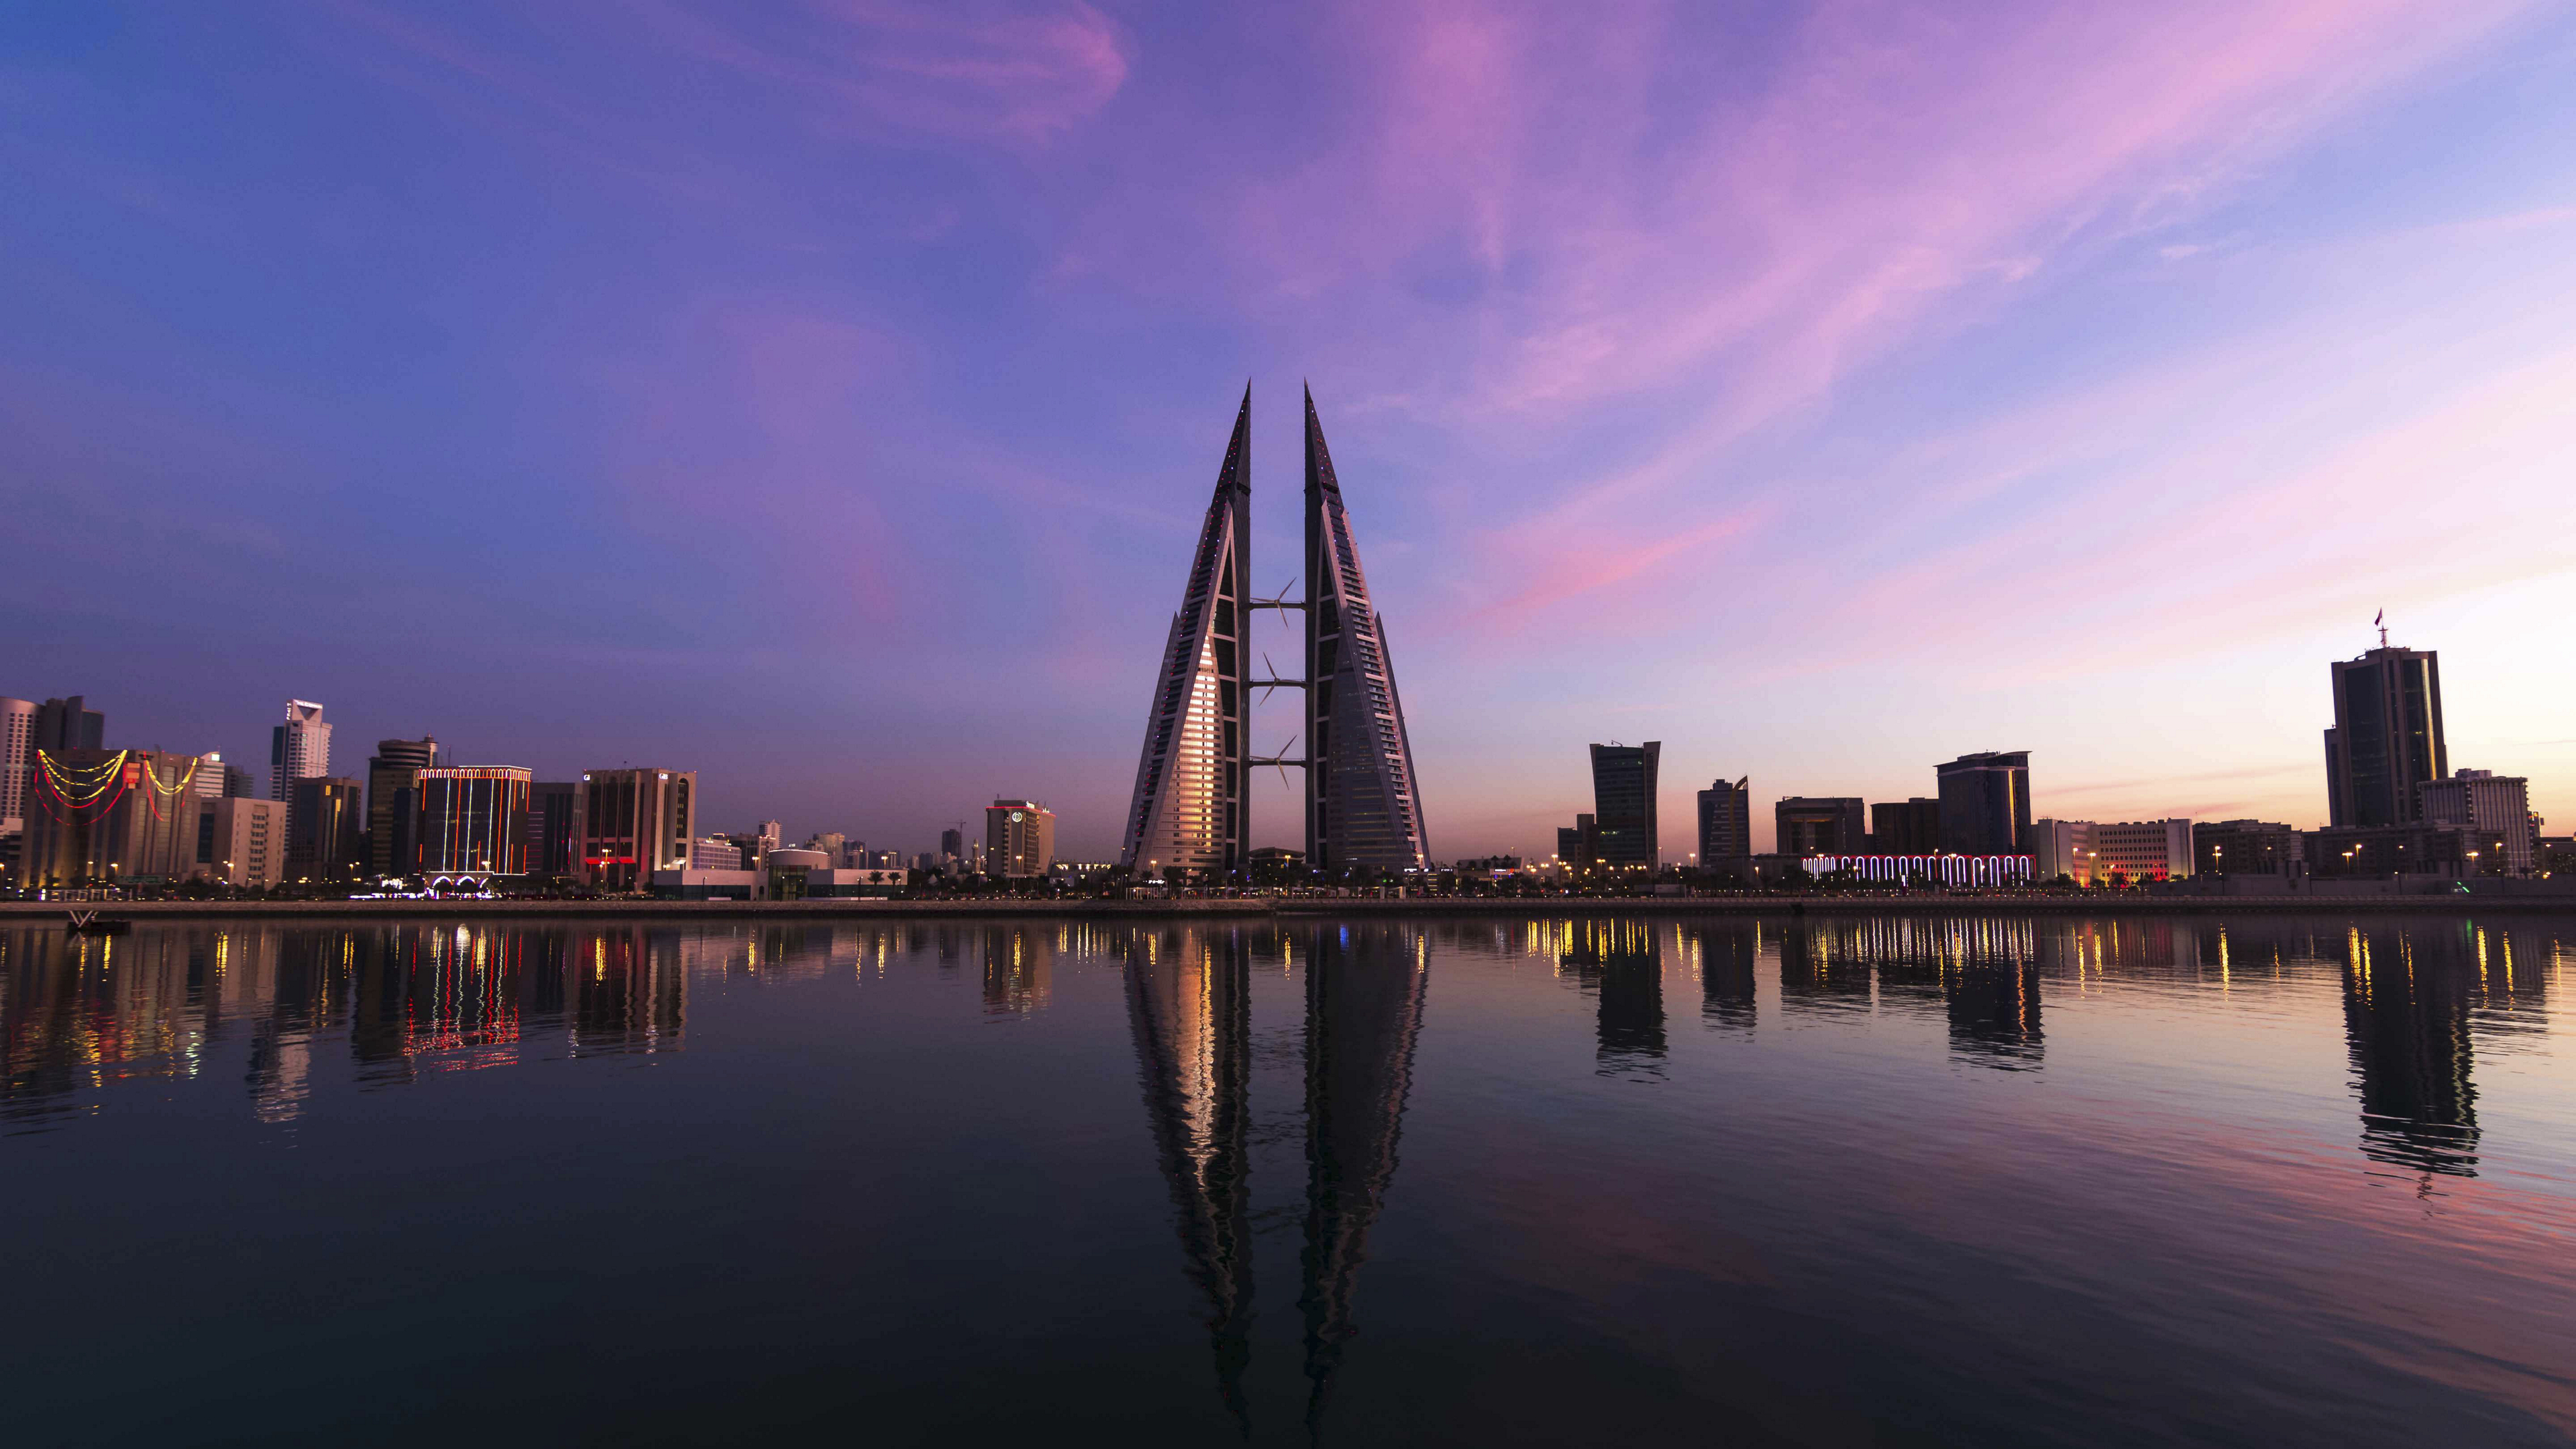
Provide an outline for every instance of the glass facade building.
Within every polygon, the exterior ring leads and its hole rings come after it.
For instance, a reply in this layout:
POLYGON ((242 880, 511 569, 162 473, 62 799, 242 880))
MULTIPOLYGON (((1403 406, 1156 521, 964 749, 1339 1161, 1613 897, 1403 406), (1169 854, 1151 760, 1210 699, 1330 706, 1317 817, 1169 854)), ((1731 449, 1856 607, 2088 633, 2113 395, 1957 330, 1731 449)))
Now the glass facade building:
POLYGON ((1589 746, 1597 831, 1596 846, 1601 863, 1615 869, 1641 868, 1652 871, 1660 862, 1657 805, 1660 742, 1650 741, 1638 746, 1593 743, 1589 746))
POLYGON ((1730 784, 1721 779, 1697 794, 1698 811, 1697 850, 1703 868, 1717 861, 1749 858, 1752 854, 1750 830, 1749 775, 1730 784))
POLYGON ((1328 876, 1353 868, 1395 871, 1426 869, 1429 864, 1425 823, 1384 621, 1375 609, 1310 390, 1305 397, 1306 485, 1308 863, 1328 876))
POLYGON ((2365 829, 2411 823, 2420 819, 2419 796, 2424 784, 2442 779, 2448 772, 2436 652, 2380 647, 2352 660, 2331 663, 2336 725, 2325 732, 2331 826, 2365 829))
POLYGON ((2029 751, 1971 753, 1937 767, 1941 851, 1963 854, 2027 854, 2032 814, 2028 780, 2029 751))

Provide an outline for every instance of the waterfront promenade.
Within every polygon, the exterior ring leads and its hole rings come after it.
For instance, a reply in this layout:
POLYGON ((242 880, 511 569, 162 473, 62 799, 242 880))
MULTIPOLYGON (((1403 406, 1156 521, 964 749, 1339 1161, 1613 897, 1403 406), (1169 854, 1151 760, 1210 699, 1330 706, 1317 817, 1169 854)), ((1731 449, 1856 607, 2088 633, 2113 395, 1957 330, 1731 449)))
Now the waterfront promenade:
POLYGON ((2473 912, 2576 913, 2576 891, 2503 895, 2285 894, 2279 895, 1898 893, 1660 897, 1263 897, 1118 900, 1092 898, 816 899, 791 901, 539 900, 404 900, 0 902, 0 924, 63 919, 71 910, 94 911, 108 919, 457 919, 620 918, 692 921, 996 917, 1231 918, 1462 916, 1586 916, 1917 915, 1921 914, 2142 916, 2265 913, 2446 915, 2473 912))

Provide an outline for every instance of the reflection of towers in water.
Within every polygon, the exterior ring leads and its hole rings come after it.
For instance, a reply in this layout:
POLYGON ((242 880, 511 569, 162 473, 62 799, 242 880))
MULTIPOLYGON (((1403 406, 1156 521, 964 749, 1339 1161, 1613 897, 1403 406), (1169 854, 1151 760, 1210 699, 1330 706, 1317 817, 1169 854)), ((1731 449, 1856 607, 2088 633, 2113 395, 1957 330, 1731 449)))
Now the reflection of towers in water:
POLYGON ((1866 1010, 1877 1004, 1900 1010, 1939 1008, 1946 1016, 1952 1054, 1962 1062, 2011 1070, 2035 1069, 2042 1060, 2041 997, 2034 928, 2029 921, 1981 917, 1930 919, 1873 916, 1820 922, 1799 921, 1784 929, 1781 946, 1783 1006, 1813 1010, 1866 1010))
POLYGON ((685 1026, 686 974, 679 932, 610 928, 572 931, 567 954, 564 991, 568 1046, 572 1055, 678 1050, 685 1026))
POLYGON ((988 1014, 1028 1015, 1047 1006, 1051 987, 1051 967, 1057 937, 1051 927, 1011 925, 987 927, 983 933, 983 994, 988 1014))
POLYGON ((1128 953, 1125 985, 1142 1087, 1162 1173, 1170 1190, 1188 1274, 1207 1299, 1207 1321, 1221 1394, 1231 1414, 1249 1429, 1242 1377, 1249 1358, 1249 1328, 1253 1287, 1248 1168, 1249 995, 1248 952, 1238 931, 1166 933, 1128 953))
POLYGON ((1423 1011, 1427 966, 1418 934, 1382 927, 1316 929, 1309 939, 1306 988, 1306 1078, 1308 1193, 1300 1306, 1304 1316, 1309 1430, 1318 1427, 1344 1342, 1357 1331, 1351 1318, 1358 1271, 1365 1258, 1365 1237, 1381 1211, 1397 1160, 1396 1146, 1423 1011))
POLYGON ((2390 928, 2349 930, 2343 946, 2345 1016, 2349 1050, 2361 1104, 2363 1153, 2370 1159, 2426 1174, 2475 1175, 2478 1134, 2469 1015, 2482 983, 2473 947, 2486 944, 2487 936, 2464 922, 2418 931, 2390 928))
POLYGON ((1574 923, 1559 962, 1580 990, 1597 997, 1598 1070, 1601 1075, 1661 1079, 1667 1047, 1661 985, 1661 955, 1654 927, 1646 922, 1586 919, 1574 923))
POLYGON ((1703 1021, 1709 1028, 1750 1033, 1756 1022, 1755 967, 1763 948, 1763 929, 1760 921, 1703 923, 1678 926, 1677 937, 1684 960, 1701 982, 1703 1021))

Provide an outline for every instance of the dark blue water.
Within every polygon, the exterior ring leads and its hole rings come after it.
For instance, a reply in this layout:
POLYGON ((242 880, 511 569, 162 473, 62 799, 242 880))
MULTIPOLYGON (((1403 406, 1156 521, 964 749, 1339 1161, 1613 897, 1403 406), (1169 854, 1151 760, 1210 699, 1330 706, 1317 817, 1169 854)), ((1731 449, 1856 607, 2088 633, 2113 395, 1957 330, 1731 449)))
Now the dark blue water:
POLYGON ((2227 916, 2193 920, 1491 920, 1135 926, 1066 921, 713 929, 599 925, 179 925, 84 942, 32 927, 0 931, 1 1422, 11 1445, 726 1441, 1427 1443, 2561 1444, 2576 1432, 2576 1057, 2568 1045, 2576 921, 2227 916))

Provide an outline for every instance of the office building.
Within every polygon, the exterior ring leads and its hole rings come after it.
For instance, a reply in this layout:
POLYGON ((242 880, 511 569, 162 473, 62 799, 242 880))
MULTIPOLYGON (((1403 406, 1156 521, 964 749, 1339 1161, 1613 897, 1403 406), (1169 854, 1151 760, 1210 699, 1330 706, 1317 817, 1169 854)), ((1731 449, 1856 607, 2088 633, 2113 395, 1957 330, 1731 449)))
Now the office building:
POLYGON ((2386 647, 2384 630, 2382 646, 2353 659, 2330 664, 2335 724, 2325 734, 2330 823, 2337 828, 2371 828, 2410 823, 2418 819, 2420 786, 2449 774, 2443 725, 2437 652, 2386 647))
POLYGON ((695 871, 736 871, 749 869, 744 847, 729 836, 717 835, 695 839, 691 844, 687 869, 695 871))
POLYGON ((577 783, 573 782, 537 782, 532 786, 528 822, 528 873, 533 877, 562 878, 576 877, 575 859, 577 783))
POLYGON ((1877 853, 1895 855, 1922 855, 1936 853, 1941 849, 1940 810, 1938 799, 1914 797, 1905 801, 1873 803, 1870 808, 1872 849, 1877 853))
POLYGON ((195 867, 198 811, 205 805, 190 789, 196 756, 137 750, 67 749, 60 752, 39 748, 28 787, 17 874, 21 886, 55 888, 99 882, 144 883, 184 879, 195 867))
POLYGON ((1775 854, 1802 858, 1820 855, 1859 855, 1869 853, 1864 800, 1858 797, 1784 797, 1775 803, 1775 854))
POLYGON ((2095 863, 2098 853, 2093 822, 2043 819, 2033 821, 2026 837, 2033 864, 2033 879, 2045 885, 2062 877, 2077 885, 2090 885, 2095 878, 2095 863))
POLYGON ((963 861, 965 846, 961 829, 949 828, 941 831, 939 841, 939 854, 951 861, 963 861))
MULTIPOLYGON (((986 840, 991 873, 1007 878, 1042 877, 1053 862, 1054 813, 1031 800, 996 799, 987 809, 986 840)), ((1146 868, 1157 868, 1149 858, 1146 868)))
POLYGON ((1595 743, 1589 746, 1595 803, 1596 841, 1601 861, 1611 869, 1653 871, 1660 865, 1659 832, 1657 809, 1660 742, 1650 740, 1639 746, 1595 743))
POLYGON ((292 699, 287 702, 285 722, 273 727, 270 799, 291 802, 293 781, 328 775, 331 725, 324 721, 322 704, 292 699))
POLYGON ((460 874, 517 876, 526 874, 527 815, 533 782, 532 771, 519 767, 435 767, 418 772, 414 785, 417 862, 412 871, 426 877, 460 874))
POLYGON ((380 739, 368 770, 368 829, 371 871, 380 878, 410 874, 416 867, 418 851, 414 832, 418 817, 415 787, 419 771, 436 766, 438 745, 433 736, 416 740, 380 739))
POLYGON ((199 814, 194 876, 244 889, 265 890, 287 878, 288 803, 242 796, 224 796, 203 802, 199 814))
POLYGON ((74 696, 67 698, 49 698, 37 707, 33 729, 32 748, 61 754, 77 750, 100 750, 104 748, 103 712, 86 709, 85 696, 74 696))
POLYGON ((1557 831, 1557 859, 1566 869, 1577 872, 1587 872, 1598 868, 1601 863, 1596 815, 1579 812, 1572 827, 1560 827, 1557 831))
POLYGON ((2419 786, 2419 818, 2426 824, 2470 826, 2480 836, 2479 860, 2500 856, 2508 873, 2525 876, 2534 870, 2539 823, 2530 811, 2528 781, 2522 777, 2498 776, 2486 770, 2460 769, 2446 779, 2428 781, 2419 786))
POLYGON ((1941 851, 1967 854, 2026 854, 2031 816, 2027 751, 1973 753, 1937 767, 1941 851))
POLYGON ((1249 745, 1246 686, 1249 627, 1249 392, 1247 388, 1219 473, 1157 676, 1121 849, 1121 862, 1133 870, 1147 866, 1176 875, 1233 875, 1247 866, 1249 745))
POLYGON ((363 784, 354 778, 322 776, 295 780, 291 800, 286 803, 285 858, 287 878, 302 881, 336 881, 353 879, 368 868, 363 784))
POLYGON ((1697 851, 1702 867, 1713 867, 1719 861, 1749 859, 1752 854, 1750 830, 1749 775, 1730 784, 1719 778, 1710 788, 1697 793, 1697 851))
POLYGON ((1354 542, 1353 530, 1310 391, 1305 399, 1307 642, 1307 859, 1328 880, 1354 868, 1395 872, 1428 869, 1427 829, 1384 621, 1375 609, 1354 542))
MULTIPOLYGON (((654 871, 687 868, 696 831, 697 799, 695 772, 648 768, 625 768, 585 772, 576 793, 573 814, 575 871, 584 884, 607 893, 642 893, 650 888, 654 871)), ((777 822, 763 822, 763 839, 771 852, 778 848, 777 822)))
POLYGON ((2195 824, 2192 831, 2195 873, 2204 875, 2297 875, 2305 862, 2303 834, 2288 824, 2243 819, 2195 824))
POLYGON ((22 828, 28 773, 33 769, 37 718, 41 705, 25 700, 0 696, 0 835, 17 834, 22 828))

